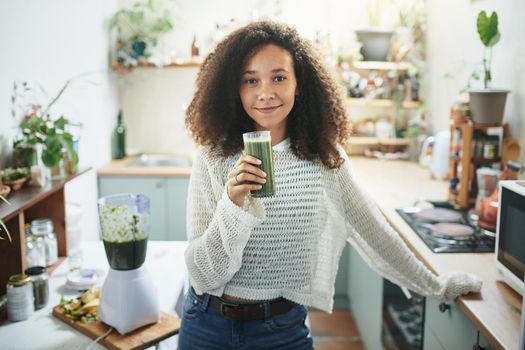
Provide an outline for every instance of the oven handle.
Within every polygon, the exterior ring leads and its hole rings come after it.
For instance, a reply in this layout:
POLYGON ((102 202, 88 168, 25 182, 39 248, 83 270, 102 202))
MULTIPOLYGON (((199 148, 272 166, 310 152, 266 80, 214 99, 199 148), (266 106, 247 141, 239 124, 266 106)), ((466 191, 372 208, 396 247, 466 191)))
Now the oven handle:
POLYGON ((406 287, 400 286, 400 288, 403 293, 408 300, 412 300, 412 295, 408 289, 406 287))
POLYGON ((424 302, 424 298, 421 297, 417 295, 415 296, 413 296, 409 289, 408 289, 405 287, 399 286, 401 290, 405 296, 407 300, 411 301, 415 304, 421 304, 424 302))

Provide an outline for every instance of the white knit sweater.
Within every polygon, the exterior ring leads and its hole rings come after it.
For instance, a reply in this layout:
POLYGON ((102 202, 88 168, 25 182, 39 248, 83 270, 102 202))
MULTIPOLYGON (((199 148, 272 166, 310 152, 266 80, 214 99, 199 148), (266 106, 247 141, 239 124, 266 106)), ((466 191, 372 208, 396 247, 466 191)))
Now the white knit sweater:
POLYGON ((187 215, 187 224, 189 245, 185 253, 186 262, 192 286, 198 294, 207 293, 218 296, 225 294, 248 299, 265 300, 280 297, 305 305, 331 312, 333 303, 334 283, 341 253, 348 240, 373 269, 386 278, 421 294, 442 299, 453 299, 460 294, 480 290, 481 282, 473 275, 457 273, 437 278, 418 260, 388 223, 373 202, 366 196, 353 179, 349 161, 343 149, 339 150, 345 161, 339 169, 328 169, 319 161, 300 160, 293 154, 288 139, 273 147, 276 190, 275 196, 257 199, 248 196, 242 209, 229 199, 225 185, 229 173, 241 154, 226 158, 208 147, 200 149, 194 163, 189 188, 187 215))

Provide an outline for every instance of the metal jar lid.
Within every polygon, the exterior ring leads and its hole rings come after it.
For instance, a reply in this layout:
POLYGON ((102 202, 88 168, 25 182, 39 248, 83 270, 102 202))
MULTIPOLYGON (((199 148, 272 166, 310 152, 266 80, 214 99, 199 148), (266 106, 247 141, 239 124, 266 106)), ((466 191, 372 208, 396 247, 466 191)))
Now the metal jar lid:
POLYGON ((43 235, 54 232, 54 228, 52 220, 48 218, 45 218, 41 219, 36 219, 31 222, 31 232, 36 235, 43 235))
POLYGON ((28 268, 27 268, 24 273, 30 276, 37 276, 43 274, 47 271, 46 268, 47 267, 39 266, 35 266, 28 268))
POLYGON ((18 287, 18 286, 22 286, 26 284, 30 281, 30 276, 29 276, 25 274, 17 274, 10 276, 8 280, 8 284, 18 287))

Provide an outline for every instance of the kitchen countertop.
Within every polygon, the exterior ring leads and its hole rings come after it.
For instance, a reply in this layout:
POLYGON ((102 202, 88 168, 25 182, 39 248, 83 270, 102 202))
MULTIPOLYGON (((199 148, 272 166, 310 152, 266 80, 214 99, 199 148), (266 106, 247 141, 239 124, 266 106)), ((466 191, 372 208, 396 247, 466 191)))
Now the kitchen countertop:
POLYGON ((120 160, 114 160, 98 169, 96 173, 100 176, 184 176, 190 176, 191 172, 191 166, 183 166, 185 167, 177 166, 128 166, 128 164, 136 159, 136 157, 127 157, 120 160))
POLYGON ((496 268, 494 253, 433 253, 394 209, 412 206, 417 199, 444 200, 447 196, 447 182, 432 180, 428 170, 416 164, 403 161, 385 161, 356 157, 351 157, 351 162, 354 173, 358 181, 375 201, 393 227, 397 230, 408 245, 423 262, 434 272, 439 275, 452 271, 460 270, 473 273, 480 277, 483 281, 481 293, 462 296, 457 299, 458 306, 485 337, 491 345, 498 349, 517 349, 519 341, 520 313, 522 301, 521 296, 501 281, 502 279, 496 268))

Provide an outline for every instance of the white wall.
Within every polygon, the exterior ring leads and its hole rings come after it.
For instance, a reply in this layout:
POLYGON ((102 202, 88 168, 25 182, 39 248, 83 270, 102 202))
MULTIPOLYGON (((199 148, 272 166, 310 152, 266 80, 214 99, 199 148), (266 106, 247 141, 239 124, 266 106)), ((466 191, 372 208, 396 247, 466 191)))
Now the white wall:
MULTIPOLYGON (((0 134, 11 134, 15 124, 10 115, 12 86, 14 80, 30 80, 39 82, 52 97, 68 79, 83 73, 94 72, 88 76, 90 83, 85 79, 78 80, 72 84, 61 98, 54 111, 83 124, 80 146, 80 166, 89 166, 95 168, 110 160, 109 135, 114 123, 117 107, 116 90, 110 80, 108 73, 108 49, 106 22, 117 6, 114 1, 102 0, 85 1, 81 0, 3 0, 0 4, 0 78, 0 134)), ((98 239, 96 208, 97 191, 95 170, 91 170, 66 186, 66 200, 83 204, 85 211, 81 224, 84 239, 98 239)), ((1 143, 2 153, 6 151, 6 143, 1 143)))
POLYGON ((477 14, 484 9, 489 15, 494 11, 498 12, 501 40, 493 49, 493 60, 492 65, 493 87, 505 88, 511 90, 507 100, 504 120, 510 124, 511 134, 518 139, 522 148, 522 162, 525 161, 525 17, 525 0, 508 0, 504 1, 490 0, 428 0, 428 30, 427 55, 429 70, 427 89, 427 100, 435 132, 448 128, 449 110, 459 90, 465 86, 468 77, 472 71, 471 67, 482 60, 483 50, 476 28, 477 14), (444 79, 444 73, 453 73, 453 79, 444 79))

